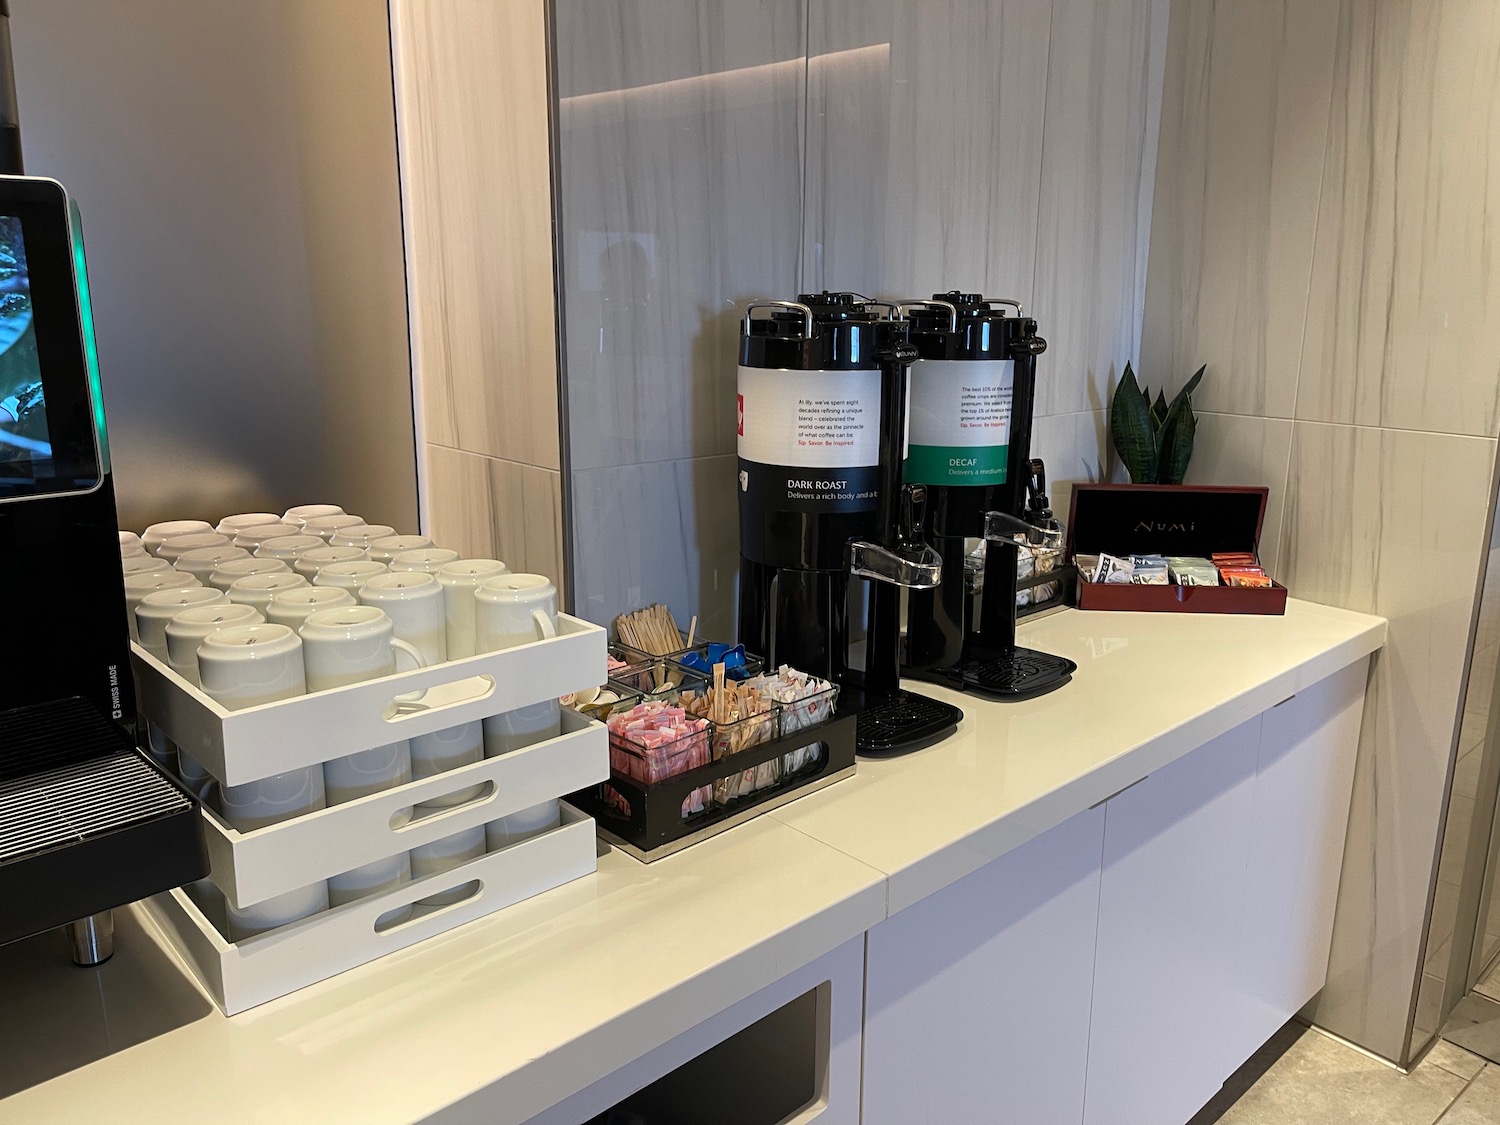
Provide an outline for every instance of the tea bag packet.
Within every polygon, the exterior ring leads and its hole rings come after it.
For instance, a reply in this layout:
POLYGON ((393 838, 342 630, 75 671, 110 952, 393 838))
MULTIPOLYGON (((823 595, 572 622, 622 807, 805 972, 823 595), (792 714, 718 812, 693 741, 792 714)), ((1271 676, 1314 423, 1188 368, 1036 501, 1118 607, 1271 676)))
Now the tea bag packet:
POLYGON ((1169 569, 1166 559, 1159 555, 1132 555, 1130 561, 1132 570, 1130 580, 1131 584, 1152 585, 1169 585, 1169 569))
POLYGON ((1169 573, 1172 584, 1187 586, 1216 586, 1221 584, 1218 569, 1211 561, 1205 558, 1186 556, 1168 558, 1169 573))
POLYGON ((1090 580, 1097 583, 1118 584, 1130 584, 1133 579, 1133 565, 1128 559, 1102 553, 1090 580))

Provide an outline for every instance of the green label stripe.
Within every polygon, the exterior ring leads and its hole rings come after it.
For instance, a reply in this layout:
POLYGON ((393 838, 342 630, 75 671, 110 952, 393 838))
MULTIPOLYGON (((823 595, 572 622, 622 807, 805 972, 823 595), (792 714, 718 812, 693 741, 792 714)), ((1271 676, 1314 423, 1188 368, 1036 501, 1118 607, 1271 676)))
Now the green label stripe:
POLYGON ((1005 482, 1007 474, 1008 445, 991 446, 913 445, 909 449, 904 471, 906 482, 939 485, 992 485, 1005 482))

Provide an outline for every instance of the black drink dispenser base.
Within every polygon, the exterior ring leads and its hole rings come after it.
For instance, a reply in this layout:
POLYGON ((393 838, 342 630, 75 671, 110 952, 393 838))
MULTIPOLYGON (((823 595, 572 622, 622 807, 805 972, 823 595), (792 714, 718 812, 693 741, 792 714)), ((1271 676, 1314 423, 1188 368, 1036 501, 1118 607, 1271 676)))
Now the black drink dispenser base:
POLYGON ((926 521, 927 536, 942 556, 943 582, 933 590, 914 593, 909 600, 905 673, 910 677, 1005 702, 1034 697, 1066 685, 1077 666, 1071 660, 1016 646, 1017 547, 1008 530, 991 532, 992 521, 1009 519, 1019 527, 1031 438, 1036 358, 1047 346, 1018 302, 953 291, 901 306, 911 317, 911 339, 921 357, 909 374, 913 388, 906 478, 925 485, 930 496, 926 521), (964 578, 969 539, 987 539, 980 610, 976 615, 964 578))

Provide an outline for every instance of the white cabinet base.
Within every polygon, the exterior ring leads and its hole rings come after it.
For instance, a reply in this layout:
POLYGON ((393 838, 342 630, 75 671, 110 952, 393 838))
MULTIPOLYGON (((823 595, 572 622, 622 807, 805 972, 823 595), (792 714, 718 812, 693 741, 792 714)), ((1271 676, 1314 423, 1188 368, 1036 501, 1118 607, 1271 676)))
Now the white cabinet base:
POLYGON ((1104 815, 1099 808, 1080 814, 949 887, 887 919, 869 932, 866 979, 864 1125, 952 1125, 962 1122, 1013 1122, 1017 1125, 1077 1125, 1082 1120, 1104 815))

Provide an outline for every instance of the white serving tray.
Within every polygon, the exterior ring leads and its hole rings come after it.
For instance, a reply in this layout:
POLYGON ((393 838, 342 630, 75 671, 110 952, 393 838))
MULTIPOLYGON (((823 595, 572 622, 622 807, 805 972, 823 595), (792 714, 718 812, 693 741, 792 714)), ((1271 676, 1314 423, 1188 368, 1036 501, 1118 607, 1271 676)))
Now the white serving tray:
POLYGON ((600 626, 560 613, 556 637, 412 671, 230 712, 137 645, 133 645, 134 668, 144 715, 223 784, 238 785, 552 699, 600 684, 606 665, 606 632, 600 626), (427 694, 419 701, 397 699, 420 691, 427 694))
POLYGON ((609 778, 607 732, 604 726, 565 708, 562 713, 562 735, 435 776, 249 832, 239 832, 203 806, 204 833, 212 868, 211 879, 235 906, 243 907, 557 798, 609 778), (394 829, 390 826, 394 814, 437 796, 483 784, 486 791, 465 804, 446 808, 394 829))
POLYGON ((145 908, 226 1015, 234 1015, 591 873, 597 868, 593 820, 564 803, 560 827, 443 873, 406 884, 394 892, 360 900, 237 943, 227 941, 180 888, 146 899, 145 908), (460 902, 432 910, 382 932, 376 930, 376 920, 392 910, 475 880, 479 889, 460 902))

